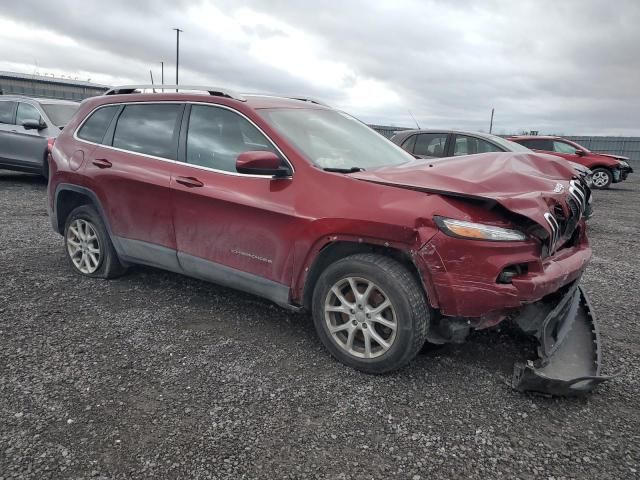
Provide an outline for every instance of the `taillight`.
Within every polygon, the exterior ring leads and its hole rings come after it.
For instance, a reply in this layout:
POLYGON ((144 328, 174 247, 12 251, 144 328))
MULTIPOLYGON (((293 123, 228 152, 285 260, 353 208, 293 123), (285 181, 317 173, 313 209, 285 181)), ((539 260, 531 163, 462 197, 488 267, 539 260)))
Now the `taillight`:
POLYGON ((51 137, 53 138, 48 138, 47 143, 47 149, 49 153, 51 153, 55 142, 55 138, 51 137))

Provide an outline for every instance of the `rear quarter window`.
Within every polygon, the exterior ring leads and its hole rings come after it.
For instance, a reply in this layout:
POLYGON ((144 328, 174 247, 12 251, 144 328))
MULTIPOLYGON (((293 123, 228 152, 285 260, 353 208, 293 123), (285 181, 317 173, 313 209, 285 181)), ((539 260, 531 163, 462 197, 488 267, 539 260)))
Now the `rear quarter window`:
POLYGON ((109 126, 119 106, 114 105, 112 106, 102 107, 92 113, 83 125, 78 132, 77 136, 81 139, 95 143, 103 143, 104 137, 109 126))

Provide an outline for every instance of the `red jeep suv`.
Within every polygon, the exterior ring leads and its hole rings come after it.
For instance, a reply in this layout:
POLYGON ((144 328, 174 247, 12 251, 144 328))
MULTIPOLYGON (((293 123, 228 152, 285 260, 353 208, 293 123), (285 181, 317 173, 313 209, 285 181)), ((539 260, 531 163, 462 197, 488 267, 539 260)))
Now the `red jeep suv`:
POLYGON ((563 160, 531 153, 493 153, 430 161, 418 160, 352 117, 311 100, 258 95, 240 95, 224 89, 180 86, 181 92, 143 93, 150 85, 113 88, 103 96, 86 100, 52 147, 49 192, 51 225, 63 236, 70 267, 84 276, 109 278, 122 274, 130 264, 145 264, 250 292, 290 309, 310 309, 319 338, 334 357, 364 372, 381 373, 402 367, 414 358, 425 342, 462 342, 470 330, 492 327, 506 318, 537 339, 539 360, 516 364, 513 383, 515 388, 559 394, 583 393, 601 380, 596 321, 578 282, 591 257, 583 215, 591 191, 563 160))
POLYGON ((611 184, 624 181, 633 171, 628 162, 629 158, 603 153, 595 153, 576 143, 561 137, 551 136, 527 136, 522 135, 509 137, 508 140, 518 143, 535 151, 552 154, 582 165, 592 170, 592 186, 599 189, 609 188, 611 184))

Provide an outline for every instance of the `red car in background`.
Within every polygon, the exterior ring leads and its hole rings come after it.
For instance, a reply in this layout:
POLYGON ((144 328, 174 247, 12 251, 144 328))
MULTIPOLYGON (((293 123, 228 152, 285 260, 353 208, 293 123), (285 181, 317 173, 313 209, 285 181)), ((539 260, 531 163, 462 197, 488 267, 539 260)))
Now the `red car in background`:
POLYGON ((593 187, 601 189, 609 188, 611 184, 624 181, 633 170, 627 162, 628 158, 615 155, 592 152, 586 148, 572 141, 556 136, 524 136, 508 136, 508 140, 518 143, 530 149, 544 153, 551 153, 589 168, 593 173, 593 187))

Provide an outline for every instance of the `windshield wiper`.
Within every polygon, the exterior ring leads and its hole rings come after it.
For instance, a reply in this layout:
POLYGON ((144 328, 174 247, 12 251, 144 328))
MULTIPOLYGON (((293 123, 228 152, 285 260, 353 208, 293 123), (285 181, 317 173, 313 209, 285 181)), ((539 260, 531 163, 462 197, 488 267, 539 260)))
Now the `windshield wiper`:
POLYGON ((323 170, 328 172, 345 173, 354 173, 362 171, 366 170, 365 169, 361 167, 340 168, 332 167, 326 167, 328 168, 323 168, 323 170))

